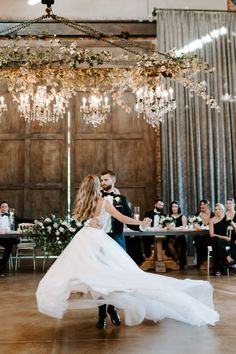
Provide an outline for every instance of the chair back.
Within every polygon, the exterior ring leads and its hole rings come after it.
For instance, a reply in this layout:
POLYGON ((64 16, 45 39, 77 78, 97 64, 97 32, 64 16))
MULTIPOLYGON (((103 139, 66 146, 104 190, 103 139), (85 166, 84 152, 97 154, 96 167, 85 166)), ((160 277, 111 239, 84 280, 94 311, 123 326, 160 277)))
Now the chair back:
POLYGON ((31 230, 34 226, 34 224, 32 223, 20 223, 18 226, 17 231, 20 231, 22 234, 22 236, 20 236, 20 242, 27 242, 34 241, 29 237, 27 237, 24 233, 31 230))

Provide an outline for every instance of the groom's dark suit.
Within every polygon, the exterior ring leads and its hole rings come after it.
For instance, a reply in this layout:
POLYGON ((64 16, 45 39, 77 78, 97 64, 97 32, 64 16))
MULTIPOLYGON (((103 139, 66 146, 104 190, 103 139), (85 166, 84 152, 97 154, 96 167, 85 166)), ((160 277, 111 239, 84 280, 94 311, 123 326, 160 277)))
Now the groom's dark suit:
MULTIPOLYGON (((125 240, 124 233, 123 235, 124 224, 118 220, 111 216, 111 224, 107 226, 109 226, 111 230, 105 230, 110 237, 111 237, 133 258, 135 262, 139 264, 140 253, 142 258, 141 246, 139 238, 135 237, 129 240, 129 239, 125 240)), ((126 197, 122 195, 118 194, 110 193, 103 191, 103 197, 110 195, 113 199, 113 206, 121 213, 129 217, 132 217, 132 213, 129 207, 126 197)), ((97 324, 97 328, 105 328, 106 322, 105 320, 107 311, 110 314, 113 324, 118 325, 120 324, 120 320, 119 316, 116 312, 114 306, 108 305, 106 310, 106 304, 99 306, 99 320, 97 324)), ((140 231, 138 225, 126 225, 130 228, 135 231, 140 231)))
MULTIPOLYGON (((107 232, 109 236, 113 238, 130 256, 139 266, 143 262, 143 258, 140 240, 139 236, 130 238, 126 236, 126 241, 123 233, 124 225, 123 223, 111 216, 111 228, 110 232, 107 232)), ((104 192, 103 195, 106 196, 107 194, 113 196, 113 206, 121 213, 129 217, 132 217, 132 213, 125 196, 118 194, 108 193, 104 192)), ((140 231, 139 226, 137 225, 126 225, 131 229, 135 231, 140 231)))

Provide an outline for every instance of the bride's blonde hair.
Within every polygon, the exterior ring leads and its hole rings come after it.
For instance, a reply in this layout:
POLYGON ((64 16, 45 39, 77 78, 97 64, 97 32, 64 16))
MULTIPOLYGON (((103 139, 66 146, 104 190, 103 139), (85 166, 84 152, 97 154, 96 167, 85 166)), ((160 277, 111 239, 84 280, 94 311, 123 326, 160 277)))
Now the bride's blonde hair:
POLYGON ((97 205, 97 201, 100 196, 100 181, 97 175, 91 174, 92 175, 87 175, 82 181, 78 192, 77 193, 75 200, 74 205, 73 215, 74 219, 79 220, 82 222, 85 221, 91 217, 93 217, 97 205))

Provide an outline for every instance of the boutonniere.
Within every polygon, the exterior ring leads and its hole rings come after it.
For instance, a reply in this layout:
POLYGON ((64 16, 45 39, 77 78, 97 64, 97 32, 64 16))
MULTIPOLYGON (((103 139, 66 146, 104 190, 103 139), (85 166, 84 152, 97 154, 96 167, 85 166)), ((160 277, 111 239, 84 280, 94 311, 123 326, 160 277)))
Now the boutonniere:
POLYGON ((115 203, 115 204, 119 204, 121 202, 121 198, 119 196, 115 196, 117 197, 113 197, 115 198, 113 199, 115 203))

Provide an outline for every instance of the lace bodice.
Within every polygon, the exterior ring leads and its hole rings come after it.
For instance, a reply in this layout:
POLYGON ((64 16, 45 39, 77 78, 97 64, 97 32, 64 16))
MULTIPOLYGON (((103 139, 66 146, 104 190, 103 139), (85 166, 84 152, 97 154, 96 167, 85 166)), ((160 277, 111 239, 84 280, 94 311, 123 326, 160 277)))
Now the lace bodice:
MULTIPOLYGON (((108 219, 112 216, 107 212, 106 213, 105 206, 106 201, 104 198, 101 210, 99 215, 95 217, 98 221, 99 224, 104 231, 107 224, 108 219)), ((84 224, 84 226, 90 226, 90 221, 94 218, 89 218, 84 224)))

